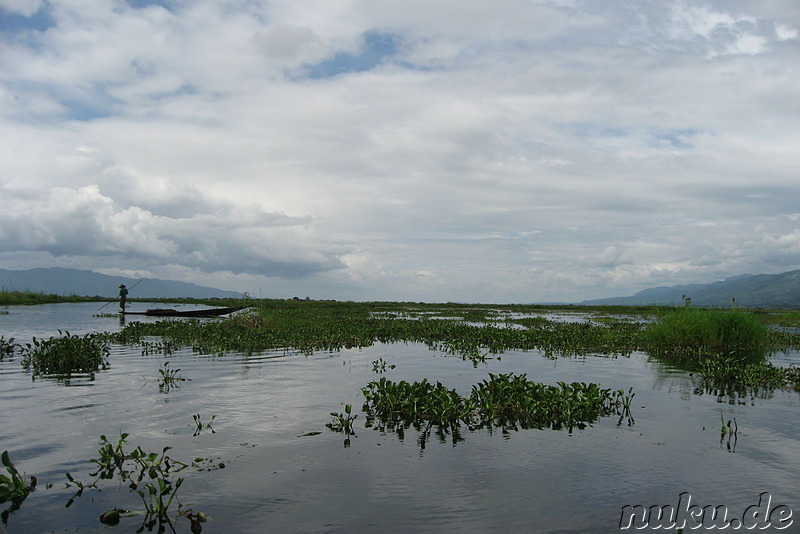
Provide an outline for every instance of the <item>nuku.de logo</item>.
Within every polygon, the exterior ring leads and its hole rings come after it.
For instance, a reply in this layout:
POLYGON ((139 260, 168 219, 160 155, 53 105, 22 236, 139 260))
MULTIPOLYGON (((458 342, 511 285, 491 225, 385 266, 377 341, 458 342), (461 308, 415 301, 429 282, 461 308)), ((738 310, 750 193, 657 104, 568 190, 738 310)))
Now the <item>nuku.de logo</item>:
POLYGON ((655 505, 647 507, 640 505, 627 505, 622 507, 619 528, 623 530, 633 529, 637 530, 650 529, 732 529, 757 530, 771 528, 779 530, 787 528, 793 524, 791 507, 781 504, 772 507, 772 495, 767 492, 760 493, 758 504, 747 507, 740 517, 734 517, 724 505, 708 505, 703 507, 691 503, 692 497, 687 491, 679 494, 678 505, 655 505))

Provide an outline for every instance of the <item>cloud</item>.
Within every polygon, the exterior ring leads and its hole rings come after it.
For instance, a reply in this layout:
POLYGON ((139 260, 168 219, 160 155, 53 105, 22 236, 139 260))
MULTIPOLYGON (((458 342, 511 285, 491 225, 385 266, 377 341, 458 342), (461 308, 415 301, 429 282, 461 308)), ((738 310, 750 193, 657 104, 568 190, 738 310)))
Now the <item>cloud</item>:
POLYGON ((181 218, 155 214, 138 206, 121 207, 111 198, 102 194, 97 185, 77 189, 54 188, 47 199, 25 199, 4 193, 2 201, 14 206, 0 215, 0 245, 4 251, 32 251, 45 252, 53 256, 112 257, 124 261, 175 263, 194 266, 207 272, 224 271, 253 274, 269 277, 300 277, 344 266, 336 256, 347 249, 343 246, 338 253, 335 245, 314 243, 317 237, 309 221, 261 212, 244 207, 218 206, 214 213, 198 213, 181 218))
POLYGON ((796 229, 798 114, 798 83, 793 69, 800 46, 800 9, 792 0, 689 3, 682 1, 599 4, 581 0, 508 1, 501 6, 482 0, 440 3, 312 1, 307 2, 67 0, 53 3, 4 0, 0 94, 0 198, 9 209, 0 214, 0 257, 88 268, 129 269, 184 276, 212 286, 214 277, 240 291, 263 285, 276 293, 359 299, 527 301, 572 300, 635 292, 644 287, 799 267, 795 249, 786 245, 796 229))
POLYGON ((43 4, 43 0, 0 0, 0 9, 5 10, 10 13, 17 14, 27 17, 31 17, 39 11, 43 4))

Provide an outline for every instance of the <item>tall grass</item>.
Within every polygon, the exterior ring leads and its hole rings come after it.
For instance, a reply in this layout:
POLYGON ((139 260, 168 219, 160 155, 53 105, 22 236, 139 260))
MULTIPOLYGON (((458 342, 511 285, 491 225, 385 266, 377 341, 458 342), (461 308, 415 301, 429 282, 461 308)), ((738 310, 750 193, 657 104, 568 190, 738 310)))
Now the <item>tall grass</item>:
POLYGON ((763 358, 766 352, 767 342, 767 330, 763 323, 750 313, 738 310, 709 310, 690 308, 677 308, 663 315, 643 332, 643 339, 646 346, 652 353, 678 360, 702 360, 703 358, 734 354, 751 359, 763 358))

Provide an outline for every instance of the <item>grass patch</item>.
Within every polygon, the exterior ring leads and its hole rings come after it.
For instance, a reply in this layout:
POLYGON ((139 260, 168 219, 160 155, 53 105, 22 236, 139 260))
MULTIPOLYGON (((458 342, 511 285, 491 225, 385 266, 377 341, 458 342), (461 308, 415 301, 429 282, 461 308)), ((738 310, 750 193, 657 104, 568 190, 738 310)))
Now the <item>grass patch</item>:
POLYGON ((735 354, 740 357, 754 361, 761 359, 765 356, 768 344, 767 329, 761 321, 752 314, 737 310, 711 310, 688 308, 677 308, 663 315, 643 332, 643 342, 647 349, 652 353, 670 360, 674 363, 686 365, 690 368, 694 368, 704 359, 735 354))

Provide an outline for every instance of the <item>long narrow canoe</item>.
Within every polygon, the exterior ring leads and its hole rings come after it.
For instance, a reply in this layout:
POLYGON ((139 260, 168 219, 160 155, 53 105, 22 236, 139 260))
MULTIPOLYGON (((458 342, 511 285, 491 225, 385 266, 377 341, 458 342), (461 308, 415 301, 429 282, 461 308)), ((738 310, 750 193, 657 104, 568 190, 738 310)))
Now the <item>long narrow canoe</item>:
POLYGON ((164 317, 212 317, 226 315, 248 307, 249 306, 240 306, 238 307, 230 307, 192 310, 185 310, 181 311, 172 309, 151 309, 141 312, 128 311, 122 312, 125 315, 163 316, 164 317))

